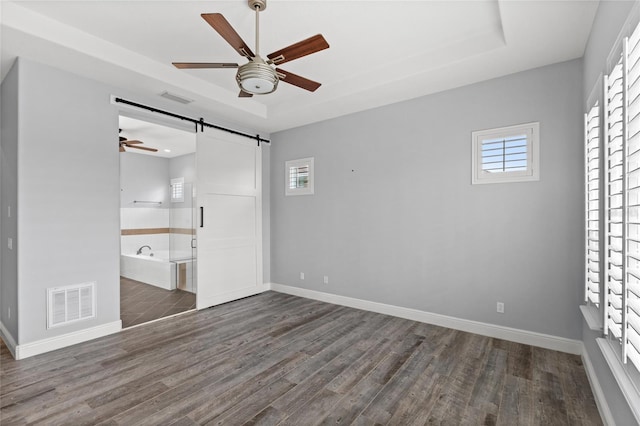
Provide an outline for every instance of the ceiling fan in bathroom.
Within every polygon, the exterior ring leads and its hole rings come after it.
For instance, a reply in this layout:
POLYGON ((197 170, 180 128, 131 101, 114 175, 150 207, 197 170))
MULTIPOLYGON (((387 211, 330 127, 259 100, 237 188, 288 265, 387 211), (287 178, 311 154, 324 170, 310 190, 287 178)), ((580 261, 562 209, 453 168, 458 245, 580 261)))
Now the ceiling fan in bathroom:
POLYGON ((242 56, 249 61, 242 65, 234 63, 172 62, 175 67, 181 69, 214 69, 237 68, 236 81, 240 89, 239 96, 243 98, 251 97, 255 94, 267 94, 276 91, 279 80, 312 92, 316 90, 321 84, 279 68, 279 65, 320 51, 329 48, 329 45, 322 35, 318 34, 267 55, 265 59, 261 57, 259 51, 259 13, 266 9, 267 0, 248 0, 249 7, 255 11, 256 30, 255 55, 253 52, 222 14, 218 13, 201 13, 202 18, 215 30, 242 56))
MULTIPOLYGON (((123 136, 119 136, 119 152, 126 152, 126 148, 132 148, 154 152, 159 151, 156 148, 137 146, 144 143, 144 142, 137 140, 130 140, 123 136)), ((119 129, 120 133, 123 129, 119 129)))

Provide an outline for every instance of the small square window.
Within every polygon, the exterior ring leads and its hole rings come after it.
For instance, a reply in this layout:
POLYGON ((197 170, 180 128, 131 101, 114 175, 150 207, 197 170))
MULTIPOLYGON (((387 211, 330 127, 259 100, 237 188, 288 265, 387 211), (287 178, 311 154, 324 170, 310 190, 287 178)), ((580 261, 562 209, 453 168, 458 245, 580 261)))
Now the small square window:
POLYGON ((184 202, 184 178, 179 178, 171 179, 170 183, 171 187, 171 202, 184 202))
POLYGON ((539 181, 539 122, 513 126, 472 132, 472 150, 473 154, 472 169, 472 184, 496 183, 530 181, 539 181))
POLYGON ((287 161, 285 164, 285 195, 309 195, 314 193, 314 157, 287 161))

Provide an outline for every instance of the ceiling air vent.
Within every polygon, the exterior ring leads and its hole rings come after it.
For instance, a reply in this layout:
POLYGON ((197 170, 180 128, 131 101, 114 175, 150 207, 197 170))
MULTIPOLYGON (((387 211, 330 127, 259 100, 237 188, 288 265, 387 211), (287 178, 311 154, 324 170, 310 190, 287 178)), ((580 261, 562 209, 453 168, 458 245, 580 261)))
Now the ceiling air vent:
POLYGON ((95 282, 81 284, 47 289, 47 328, 50 328, 86 319, 94 318, 96 314, 95 282))
POLYGON ((188 104, 194 102, 192 99, 190 99, 171 93, 167 91, 165 91, 160 94, 160 96, 173 101, 178 102, 182 104, 188 104))

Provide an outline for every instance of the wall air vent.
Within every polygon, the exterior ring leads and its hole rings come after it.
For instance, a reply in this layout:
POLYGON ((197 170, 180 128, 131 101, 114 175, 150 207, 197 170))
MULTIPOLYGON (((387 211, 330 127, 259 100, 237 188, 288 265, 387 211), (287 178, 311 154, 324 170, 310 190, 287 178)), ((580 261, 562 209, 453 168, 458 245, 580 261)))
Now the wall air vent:
POLYGON ((95 318, 96 314, 96 301, 95 282, 90 282, 81 284, 47 289, 47 328, 51 328, 82 320, 95 318))
POLYGON ((174 94, 167 91, 165 91, 160 94, 160 96, 173 101, 178 102, 182 104, 188 104, 194 102, 194 100, 183 97, 179 95, 174 94))

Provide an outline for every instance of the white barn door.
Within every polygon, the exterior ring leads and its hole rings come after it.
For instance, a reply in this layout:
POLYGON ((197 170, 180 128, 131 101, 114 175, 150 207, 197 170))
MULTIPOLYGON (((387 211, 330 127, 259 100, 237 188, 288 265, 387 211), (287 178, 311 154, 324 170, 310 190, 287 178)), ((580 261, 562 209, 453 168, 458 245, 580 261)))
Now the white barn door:
POLYGON ((197 309, 202 309, 259 293, 266 290, 262 282, 262 248, 261 149, 254 140, 213 129, 206 128, 197 134, 196 166, 197 180, 197 249, 198 253, 197 270, 197 309))

